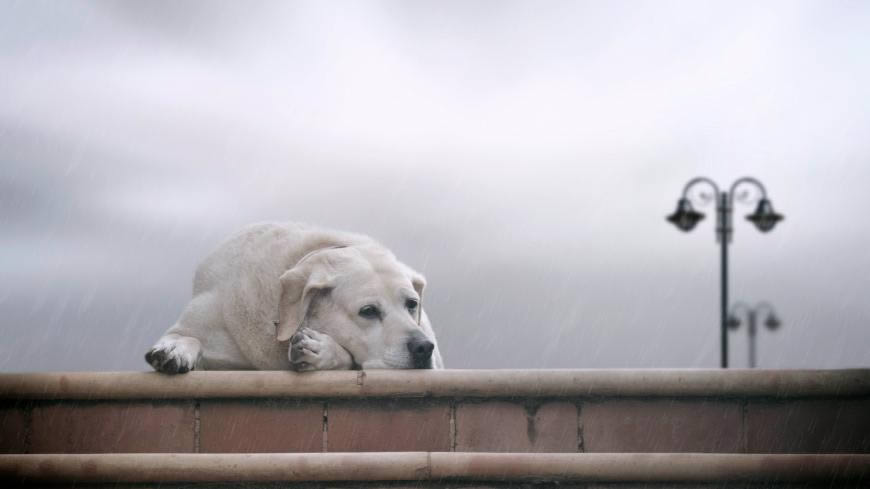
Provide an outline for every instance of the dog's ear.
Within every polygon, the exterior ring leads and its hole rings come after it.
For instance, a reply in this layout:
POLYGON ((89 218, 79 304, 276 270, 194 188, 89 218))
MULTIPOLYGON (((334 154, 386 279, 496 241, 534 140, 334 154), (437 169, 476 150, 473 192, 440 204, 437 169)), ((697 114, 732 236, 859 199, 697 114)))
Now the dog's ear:
POLYGON ((423 292, 426 285, 426 280, 424 276, 406 265, 402 264, 410 278, 413 287, 417 293, 420 299, 418 307, 417 321, 418 323, 422 320, 423 302, 423 292))
POLYGON ((426 280, 424 276, 412 270, 411 280, 414 288, 420 297, 422 303, 423 291, 426 285, 426 280))
POLYGON ((333 287, 336 279, 336 272, 326 257, 320 256, 330 251, 319 251, 308 255, 293 267, 285 272, 280 278, 282 289, 279 306, 279 314, 277 330, 277 341, 286 341, 292 336, 305 319, 314 296, 333 287))

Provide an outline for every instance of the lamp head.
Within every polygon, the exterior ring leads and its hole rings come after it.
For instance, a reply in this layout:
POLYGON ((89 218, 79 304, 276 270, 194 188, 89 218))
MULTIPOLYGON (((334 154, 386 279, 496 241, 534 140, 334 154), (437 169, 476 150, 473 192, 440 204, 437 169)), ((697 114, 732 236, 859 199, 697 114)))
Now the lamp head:
POLYGON ((732 314, 727 319, 726 323, 728 328, 732 330, 737 330, 739 327, 741 323, 740 319, 736 316, 732 314))
POLYGON ((767 198, 762 198, 758 203, 755 212, 746 216, 746 219, 752 222, 760 231, 765 232, 772 230, 777 223, 785 217, 780 214, 776 213, 773 208, 772 204, 767 198))
POLYGON ((764 324, 769 330, 773 331, 777 329, 781 326, 781 322, 779 318, 774 314, 770 314, 766 319, 764 324))
POLYGON ((673 214, 669 215, 666 219, 683 231, 687 232, 694 228, 704 217, 704 214, 694 210, 690 202, 687 198, 681 198, 678 202, 677 208, 673 214))

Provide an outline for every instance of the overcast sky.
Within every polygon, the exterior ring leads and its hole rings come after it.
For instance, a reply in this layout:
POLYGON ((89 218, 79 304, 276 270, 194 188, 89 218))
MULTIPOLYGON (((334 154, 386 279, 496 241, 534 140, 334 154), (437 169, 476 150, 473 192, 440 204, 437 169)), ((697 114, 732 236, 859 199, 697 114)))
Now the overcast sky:
MULTIPOLYGON (((858 1, 588 2, 251 2, 55 2, 2 0, 0 9, 0 370, 145 370, 143 354, 175 319, 190 296, 194 266, 227 234, 255 220, 296 220, 373 235, 428 278, 425 306, 432 317, 448 368, 718 367, 719 360, 719 260, 710 207, 707 219, 688 235, 665 222, 688 178, 705 174, 725 185, 746 174, 763 180, 776 208, 788 217, 773 232, 763 235, 743 219, 752 206, 737 206, 731 251, 733 299, 773 302, 784 324, 778 332, 759 334, 759 366, 776 368, 870 367, 870 3, 858 1)), ((746 328, 731 334, 733 367, 747 366, 746 328)))

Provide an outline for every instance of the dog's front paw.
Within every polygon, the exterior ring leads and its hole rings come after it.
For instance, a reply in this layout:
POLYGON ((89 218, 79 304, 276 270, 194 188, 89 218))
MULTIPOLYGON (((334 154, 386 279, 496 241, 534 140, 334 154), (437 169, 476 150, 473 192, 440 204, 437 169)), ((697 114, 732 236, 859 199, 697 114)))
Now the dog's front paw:
POLYGON ((188 338, 170 338, 164 337, 146 353, 145 359, 156 371, 168 374, 182 374, 194 370, 200 351, 198 341, 191 338, 187 341, 188 338))
POLYGON ((300 328, 290 339, 290 358, 293 369, 300 372, 306 371, 321 370, 349 369, 353 364, 350 354, 335 341, 331 336, 306 328, 300 328))

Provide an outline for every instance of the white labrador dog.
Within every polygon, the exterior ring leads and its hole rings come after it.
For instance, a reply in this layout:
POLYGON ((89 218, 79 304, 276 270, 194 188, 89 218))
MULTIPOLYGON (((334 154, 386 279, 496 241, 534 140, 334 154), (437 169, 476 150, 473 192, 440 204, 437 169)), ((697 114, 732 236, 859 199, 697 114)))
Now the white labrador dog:
POLYGON ((195 273, 192 299, 177 320, 144 357, 155 370, 166 373, 183 373, 193 369, 322 370, 392 368, 444 368, 433 330, 421 304, 425 281, 421 275, 397 260, 391 252, 366 236, 318 229, 294 223, 264 223, 249 226, 229 238, 201 263, 195 273))

